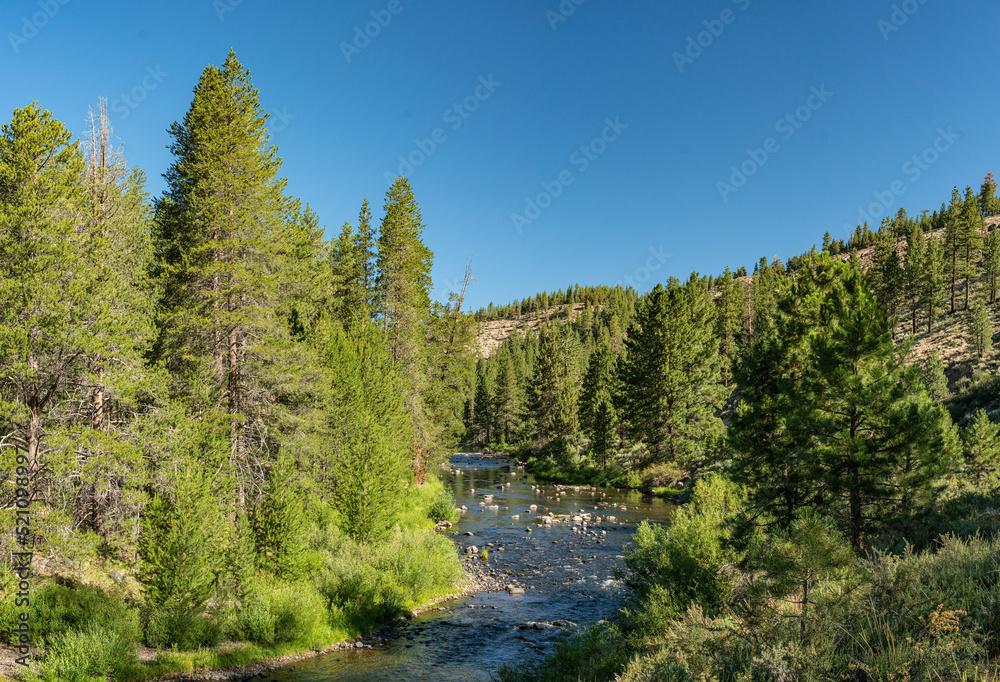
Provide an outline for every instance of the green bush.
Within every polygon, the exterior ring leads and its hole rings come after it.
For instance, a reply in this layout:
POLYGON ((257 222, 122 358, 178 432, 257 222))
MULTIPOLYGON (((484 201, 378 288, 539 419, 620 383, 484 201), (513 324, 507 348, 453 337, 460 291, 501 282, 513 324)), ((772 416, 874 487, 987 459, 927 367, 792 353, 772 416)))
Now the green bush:
POLYGON ((135 645, 112 628, 90 625, 85 630, 64 632, 53 635, 44 659, 32 667, 29 677, 47 682, 92 682, 129 679, 141 674, 135 645))
POLYGON ((127 605, 122 598, 105 592, 99 588, 83 584, 71 587, 48 582, 37 589, 31 598, 31 623, 34 634, 40 644, 52 643, 57 638, 73 631, 83 631, 97 628, 114 633, 123 641, 134 645, 140 638, 139 609, 127 605))
POLYGON ((432 504, 428 510, 428 516, 433 522, 446 521, 453 523, 458 519, 458 513, 456 509, 454 497, 450 490, 445 490, 432 504))
POLYGON ((216 619, 206 614, 193 612, 189 609, 177 608, 173 609, 161 608, 151 613, 146 626, 146 642, 153 647, 177 647, 182 650, 187 650, 214 646, 221 641, 222 627, 216 619))
POLYGON ((319 582, 319 589, 329 605, 334 625, 341 625, 353 632, 367 632, 383 622, 404 614, 414 607, 451 590, 462 576, 461 566, 451 542, 431 531, 399 529, 398 525, 383 542, 376 544, 356 543, 345 537, 330 537, 324 550, 326 569, 319 582))

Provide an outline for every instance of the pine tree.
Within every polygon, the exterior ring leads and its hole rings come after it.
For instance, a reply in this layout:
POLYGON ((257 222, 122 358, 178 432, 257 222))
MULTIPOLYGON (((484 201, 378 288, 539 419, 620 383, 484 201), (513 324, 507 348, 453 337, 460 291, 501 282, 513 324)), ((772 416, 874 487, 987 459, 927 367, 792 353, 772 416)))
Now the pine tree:
POLYGON ((927 312, 927 332, 931 333, 944 282, 945 272, 945 265, 942 242, 936 238, 930 237, 927 243, 926 263, 921 286, 921 301, 927 312))
POLYGON ((518 386, 514 362, 510 352, 503 352, 501 356, 497 381, 494 412, 496 416, 497 427, 500 431, 505 443, 511 442, 511 435, 519 425, 520 405, 520 390, 518 386))
POLYGON ((223 518, 210 477, 201 471, 197 463, 187 462, 175 473, 173 490, 155 495, 144 516, 142 533, 139 539, 140 581, 144 587, 146 604, 156 610, 160 610, 183 622, 185 616, 199 615, 215 592, 216 574, 220 572, 222 553, 218 550, 222 540, 223 518))
POLYGON ((965 280, 965 310, 969 310, 972 281, 977 275, 975 265, 974 252, 982 248, 983 243, 982 234, 983 217, 979 207, 978 199, 971 187, 967 186, 961 207, 959 217, 961 228, 961 237, 965 255, 965 260, 962 273, 965 280))
POLYGON ((568 326, 558 323, 546 332, 541 342, 535 379, 535 398, 533 402, 533 410, 537 422, 538 436, 559 453, 565 444, 565 439, 579 428, 578 403, 579 380, 579 342, 568 326))
POLYGON ((690 466, 700 454, 703 440, 720 426, 715 413, 721 402, 723 389, 719 384, 719 346, 714 334, 714 311, 709 294, 693 274, 685 286, 672 284, 669 289, 659 285, 644 299, 626 340, 625 360, 622 369, 623 396, 621 413, 625 420, 628 434, 648 447, 655 461, 669 461, 681 466, 690 466))
POLYGON ((925 364, 923 371, 924 384, 929 394, 934 401, 939 403, 946 399, 950 396, 947 377, 945 373, 945 368, 937 349, 933 349, 925 364))
POLYGON ((424 471, 423 451, 435 442, 438 428, 427 415, 423 401, 427 378, 427 360, 424 350, 430 311, 431 268, 433 255, 422 240, 424 226, 419 208, 407 179, 401 175, 387 192, 377 248, 376 308, 391 356, 403 380, 403 402, 414 428, 413 463, 414 471, 424 471))
POLYGON ((720 363, 723 386, 728 388, 732 372, 732 365, 738 349, 737 340, 742 331, 743 317, 743 311, 745 296, 744 285, 733 277, 730 270, 727 266, 719 286, 720 292, 716 302, 716 334, 719 340, 720 348, 720 363))
POLYGON ((376 237, 371 221, 372 217, 369 203, 366 198, 363 202, 359 217, 357 236, 355 240, 355 261, 360 265, 362 273, 360 280, 361 288, 364 293, 363 302, 369 318, 376 307, 376 294, 375 289, 377 277, 376 262, 376 237))
MULTIPOLYGON (((103 255, 86 230, 83 157, 66 127, 35 103, 17 110, 0 135, 0 363, 5 369, 0 375, 0 417, 11 426, 13 451, 26 458, 30 474, 29 495, 33 500, 45 495, 51 469, 44 465, 49 449, 45 442, 48 430, 57 427, 49 418, 53 407, 67 391, 84 384, 87 360, 103 351, 99 323, 107 321, 108 310, 93 295, 103 255)), ((16 468, 12 457, 3 462, 8 472, 16 468)))
POLYGON ((911 332, 914 336, 917 332, 918 316, 921 306, 923 282, 927 275, 928 264, 927 245, 922 228, 918 224, 913 227, 908 235, 904 276, 904 284, 912 310, 912 327, 911 332))
POLYGON ((981 187, 978 199, 980 211, 982 216, 993 216, 1000 212, 1000 199, 997 195, 997 183, 992 172, 989 172, 985 177, 981 187))
POLYGON ((964 435, 964 453, 966 465, 966 472, 973 472, 978 484, 987 472, 996 471, 1000 460, 1000 442, 997 437, 1000 433, 1000 425, 992 422, 985 410, 981 409, 976 413, 973 423, 969 426, 964 435))
POLYGON ((738 479, 755 480, 755 507, 768 512, 787 528, 799 506, 816 506, 840 517, 853 546, 861 549, 872 517, 892 511, 894 503, 903 509, 946 464, 953 443, 950 416, 929 400, 918 367, 906 364, 892 342, 890 320, 867 288, 861 269, 822 257, 803 269, 792 287, 782 296, 773 329, 741 358, 737 379, 744 391, 741 408, 731 424, 730 436, 737 453, 735 468, 738 479))
POLYGON ((956 309, 956 296, 957 280, 961 278, 962 270, 960 259, 964 253, 963 228, 960 216, 962 202, 957 186, 953 188, 951 205, 944 211, 945 231, 943 240, 945 264, 945 273, 950 281, 950 312, 954 313, 956 309))
POLYGON ((601 466, 607 468, 607 457, 614 449, 618 439, 617 435, 619 419, 611 393, 605 390, 598 393, 595 400, 596 405, 593 410, 593 414, 590 431, 591 449, 594 454, 601 458, 601 466))
POLYGON ((990 319, 989 312, 985 305, 977 301, 973 308, 969 321, 968 341, 972 352, 980 362, 992 352, 993 325, 990 319))
POLYGON ((281 164, 276 147, 269 145, 267 121, 249 74, 231 51, 222 67, 206 67, 194 92, 194 99, 183 121, 170 126, 174 161, 166 174, 167 190, 157 206, 155 241, 158 259, 157 272, 163 288, 160 351, 170 370, 183 377, 191 410, 222 409, 229 417, 229 451, 226 465, 237 505, 243 507, 253 479, 259 480, 268 444, 261 439, 280 370, 288 364, 273 355, 287 343, 288 331, 274 312, 278 301, 276 276, 270 262, 275 242, 293 209, 284 194, 285 182, 277 177, 281 164))
POLYGON ((1000 278, 1000 230, 993 229, 985 238, 982 256, 982 263, 987 286, 989 293, 989 297, 988 301, 989 305, 995 305, 997 298, 997 292, 998 278, 1000 278))
POLYGON ((380 333, 369 322, 346 332, 334 325, 324 333, 323 363, 330 371, 331 388, 326 411, 332 434, 331 455, 334 483, 333 500, 340 517, 340 527, 358 541, 374 541, 383 537, 395 523, 397 502, 405 485, 412 477, 407 467, 408 417, 403 405, 399 378, 390 352, 380 333))
POLYGON ((278 578, 292 581, 301 577, 306 549, 306 518, 300 491, 303 486, 294 464, 288 456, 283 456, 269 470, 265 490, 253 516, 255 542, 255 556, 259 566, 278 578))
POLYGON ((896 249, 896 237, 891 227, 884 224, 878 233, 876 237, 872 268, 869 274, 871 279, 873 292, 886 309, 887 313, 891 316, 895 315, 898 300, 902 292, 904 283, 904 273, 900 265, 896 249))
POLYGON ((492 442, 493 426, 495 421, 494 408, 495 382, 493 364, 481 359, 477 365, 473 422, 476 428, 478 442, 486 444, 492 442))

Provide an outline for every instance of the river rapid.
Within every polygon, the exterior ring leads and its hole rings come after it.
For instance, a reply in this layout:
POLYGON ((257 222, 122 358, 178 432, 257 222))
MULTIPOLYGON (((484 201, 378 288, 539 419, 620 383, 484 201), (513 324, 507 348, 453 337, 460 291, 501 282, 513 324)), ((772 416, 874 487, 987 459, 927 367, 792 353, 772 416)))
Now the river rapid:
POLYGON ((274 671, 267 677, 281 682, 490 680, 490 672, 502 664, 514 664, 547 654, 562 633, 612 616, 627 591, 613 576, 613 565, 622 565, 622 549, 641 520, 665 523, 674 507, 661 499, 608 488, 571 487, 540 483, 514 466, 471 453, 459 453, 440 474, 454 494, 458 506, 468 508, 449 532, 463 557, 468 547, 476 546, 476 562, 482 549, 488 550, 488 562, 482 565, 505 585, 512 583, 524 588, 524 595, 484 591, 445 603, 413 619, 393 625, 381 633, 381 642, 369 648, 336 651, 274 671), (543 517, 563 515, 565 520, 545 525, 543 517))

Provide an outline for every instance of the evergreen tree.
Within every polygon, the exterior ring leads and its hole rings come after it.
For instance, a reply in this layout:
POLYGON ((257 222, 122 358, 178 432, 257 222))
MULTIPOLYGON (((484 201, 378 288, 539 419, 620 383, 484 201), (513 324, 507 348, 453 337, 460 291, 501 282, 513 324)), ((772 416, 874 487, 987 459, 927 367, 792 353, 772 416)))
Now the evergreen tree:
POLYGON ((993 230, 985 237, 982 255, 982 264, 989 294, 988 305, 995 305, 997 298, 997 291, 998 277, 1000 277, 1000 230, 993 230))
POLYGON ((535 395, 533 406, 539 437, 558 451, 565 445, 565 438, 579 428, 578 412, 579 370, 579 342, 566 324, 558 323, 547 331, 542 339, 539 351, 538 366, 535 375, 535 395))
POLYGON ((982 232, 983 218, 979 206, 978 199, 971 187, 967 186, 959 215, 959 220, 961 227, 961 238, 965 256, 964 267, 962 273, 965 280, 965 309, 969 311, 972 281, 977 275, 974 256, 975 251, 981 249, 983 244, 982 232))
POLYGON ((904 273, 900 265, 896 249, 896 237, 891 227, 885 226, 879 231, 876 237, 872 268, 870 272, 873 292, 886 309, 890 317, 895 315, 898 300, 902 292, 904 283, 904 273))
POLYGON ((294 465, 290 458, 286 456, 280 458, 270 470, 263 496, 254 513, 255 556, 259 566, 278 578, 294 580, 301 576, 306 548, 306 519, 302 500, 299 495, 302 485, 294 465))
POLYGON ((518 386, 514 362, 510 352, 503 352, 500 361, 495 400, 495 411, 497 426, 501 433, 505 443, 510 443, 512 434, 519 425, 520 403, 520 391, 518 386))
POLYGON ((403 406, 399 380, 391 354, 378 331, 369 323, 346 332, 334 325, 326 331, 323 344, 324 364, 330 371, 331 390, 326 408, 327 418, 332 434, 332 452, 334 488, 333 500, 340 517, 340 527, 358 541, 373 541, 382 538, 395 523, 396 511, 395 504, 410 476, 407 466, 408 418, 403 406))
POLYGON ((1000 425, 992 422, 985 410, 981 409, 976 413, 973 423, 969 426, 964 435, 964 453, 967 472, 973 473, 978 484, 986 473, 995 472, 1000 461, 1000 442, 997 437, 1000 433, 1000 425))
POLYGON ((947 377, 945 373, 945 368, 937 349, 933 349, 925 364, 923 371, 924 384, 929 394, 934 401, 939 403, 946 399, 950 396, 947 377))
POLYGON ((745 295, 743 283, 733 278, 731 271, 727 266, 719 286, 719 295, 716 301, 716 334, 719 340, 720 348, 720 368, 723 386, 728 388, 732 372, 732 365, 738 350, 737 340, 742 330, 745 295))
POLYGON ((980 211, 982 216, 992 216, 1000 213, 1000 199, 997 195, 997 183, 992 172, 989 172, 985 177, 981 187, 978 199, 980 211))
POLYGON ((964 253, 963 228, 960 218, 961 207, 962 201, 957 186, 953 188, 951 205, 944 212, 945 231, 943 239, 945 266, 945 273, 950 281, 950 312, 954 313, 956 309, 956 296, 957 280, 961 278, 962 270, 960 259, 964 253))
POLYGON ((274 313, 277 301, 276 278, 270 262, 274 244, 292 208, 284 195, 285 181, 276 177, 281 165, 276 148, 269 144, 267 121, 249 74, 231 51, 222 67, 206 67, 194 92, 194 99, 183 121, 170 126, 174 161, 166 174, 167 190, 157 206, 155 240, 158 259, 157 271, 163 288, 160 351, 172 372, 184 378, 183 389, 194 412, 213 408, 226 412, 229 422, 229 449, 226 466, 237 504, 242 507, 253 480, 260 480, 269 443, 261 439, 280 373, 287 363, 274 355, 287 344, 288 331, 274 313))
POLYGON ((216 574, 221 571, 219 546, 223 537, 223 518, 211 480, 196 463, 187 462, 175 473, 173 490, 155 495, 144 516, 142 533, 139 539, 140 581, 144 587, 146 604, 182 622, 202 613, 207 602, 215 593, 216 574))
POLYGON ((378 274, 376 282, 377 310, 392 359, 403 381, 403 402, 414 430, 415 441, 411 445, 414 471, 426 470, 423 452, 436 442, 437 426, 427 415, 423 401, 427 378, 427 360, 424 351, 430 312, 431 267, 433 255, 422 240, 424 226, 419 208, 407 179, 400 175, 386 194, 385 211, 377 245, 377 264, 378 274))
MULTIPOLYGON (((45 496, 50 469, 43 464, 50 451, 45 442, 48 431, 57 426, 49 419, 52 408, 66 392, 84 383, 88 358, 102 353, 100 322, 108 322, 107 302, 93 298, 103 256, 96 240, 91 240, 86 228, 83 157, 65 126, 35 104, 14 111, 11 122, 3 126, 0 138, 0 363, 5 369, 0 375, 0 414, 12 432, 13 451, 27 458, 30 497, 34 500, 45 496)), ((8 472, 16 468, 12 456, 3 463, 8 472)))
POLYGON ((907 237, 907 245, 904 278, 904 282, 912 310, 912 326, 911 333, 915 335, 917 331, 918 315, 921 305, 923 286, 923 281, 927 277, 928 263, 927 244, 922 229, 919 225, 914 225, 907 237))
POLYGON ((357 236, 354 242, 356 252, 354 261, 359 264, 362 274, 360 280, 361 289, 364 293, 363 302, 367 313, 370 318, 376 304, 376 282, 377 278, 376 261, 376 238, 374 229, 371 222, 372 218, 369 202, 365 199, 360 210, 357 236))
POLYGON ((918 367, 907 365, 892 343, 890 320, 866 287, 860 268, 821 257, 803 270, 781 300, 773 331, 757 342, 741 361, 737 380, 744 389, 741 408, 731 424, 730 435, 738 454, 735 467, 739 479, 754 480, 756 508, 768 513, 787 528, 799 506, 816 506, 838 517, 855 548, 861 548, 875 514, 908 508, 912 499, 946 464, 952 445, 951 418, 927 396, 918 367))
POLYGON ((992 352, 993 325, 990 319, 989 312, 985 305, 977 301, 973 308, 969 321, 968 341, 972 352, 980 362, 992 352))
POLYGON ((495 383, 492 363, 488 363, 481 359, 477 365, 473 423, 476 427, 477 441, 486 444, 492 442, 493 430, 493 425, 495 421, 494 408, 495 383))
POLYGON ((719 384, 719 346, 714 334, 714 312, 709 294, 693 275, 686 285, 667 288, 659 285, 644 299, 628 335, 621 377, 623 384, 623 403, 621 413, 625 418, 628 434, 648 447, 654 460, 673 462, 680 466, 690 466, 701 453, 703 440, 718 429, 720 420, 714 415, 722 400, 722 388, 719 384))
POLYGON ((931 334, 938 304, 940 300, 945 276, 945 263, 943 251, 943 245, 940 240, 930 237, 927 243, 926 263, 921 286, 921 301, 923 306, 927 311, 927 331, 931 334))

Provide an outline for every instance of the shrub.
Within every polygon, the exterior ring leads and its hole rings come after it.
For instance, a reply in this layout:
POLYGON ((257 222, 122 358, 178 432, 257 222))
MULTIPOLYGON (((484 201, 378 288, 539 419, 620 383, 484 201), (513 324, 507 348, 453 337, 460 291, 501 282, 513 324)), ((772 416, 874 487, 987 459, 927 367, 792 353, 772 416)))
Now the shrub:
POLYGON ((162 608, 151 613, 146 629, 146 640, 149 645, 155 647, 168 647, 175 646, 183 650, 187 650, 214 646, 221 641, 222 628, 216 619, 203 613, 198 613, 182 608, 162 608))
POLYGON ((432 504, 427 512, 431 522, 446 521, 453 523, 458 519, 458 513, 456 509, 454 497, 450 490, 445 490, 432 504))
POLYGON ((120 597, 109 594, 96 587, 85 585, 70 587, 53 583, 48 583, 39 587, 31 599, 31 622, 34 633, 40 643, 52 643, 58 638, 73 631, 84 631, 96 628, 116 634, 122 641, 132 644, 139 642, 140 630, 138 609, 127 605, 120 597))
POLYGON ((134 643, 123 637, 112 628, 91 625, 80 631, 69 631, 53 635, 45 659, 32 667, 30 677, 47 682, 96 682, 111 679, 120 680, 136 677, 141 673, 134 643))

